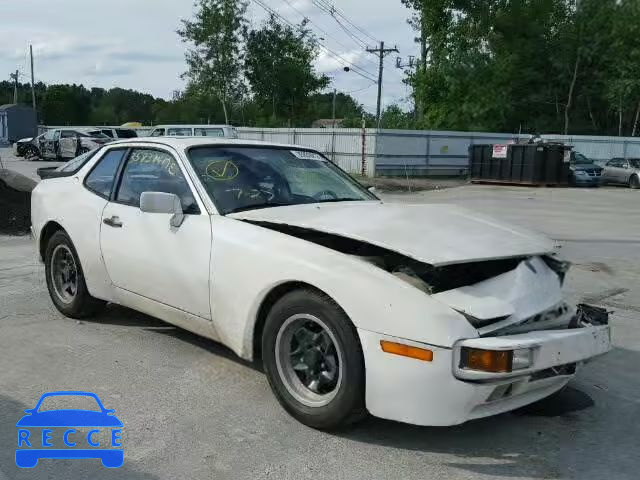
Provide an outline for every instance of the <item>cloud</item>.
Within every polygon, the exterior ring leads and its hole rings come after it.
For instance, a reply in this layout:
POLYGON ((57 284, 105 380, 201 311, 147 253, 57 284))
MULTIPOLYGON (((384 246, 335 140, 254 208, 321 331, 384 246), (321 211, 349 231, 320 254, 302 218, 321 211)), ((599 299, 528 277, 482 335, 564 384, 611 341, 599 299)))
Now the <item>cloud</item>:
POLYGON ((106 54, 109 58, 114 59, 123 60, 140 63, 158 63, 182 61, 184 58, 184 54, 172 53, 160 53, 130 50, 121 48, 108 51, 106 54))
POLYGON ((135 72, 133 65, 127 64, 119 64, 111 62, 107 62, 97 61, 86 69, 82 71, 82 75, 89 77, 107 77, 128 75, 135 72))
MULTIPOLYGON (((5 78, 18 68, 25 76, 29 73, 28 44, 34 45, 36 80, 48 83, 83 83, 88 86, 133 88, 169 98, 173 91, 185 85, 179 74, 185 70, 183 44, 175 31, 181 19, 193 17, 192 0, 162 2, 162 9, 157 0, 111 0, 101 9, 86 8, 87 0, 59 0, 47 2, 40 0, 0 0, 0 16, 2 20, 0 44, 0 77, 5 78)), ((305 15, 314 22, 308 26, 330 48, 345 59, 340 60, 323 50, 315 63, 316 70, 332 76, 332 87, 342 91, 355 91, 354 96, 365 105, 375 105, 377 91, 374 87, 361 91, 369 82, 353 72, 342 72, 344 65, 353 62, 377 78, 377 59, 372 55, 365 53, 353 38, 339 26, 332 16, 314 5, 314 0, 280 0, 266 3, 292 23, 299 23, 305 15)), ((397 44, 403 57, 419 52, 414 40, 415 34, 405 21, 411 12, 397 1, 333 0, 333 4, 348 18, 374 36, 397 44)), ((403 72, 394 68, 393 61, 388 59, 384 73, 383 99, 387 102, 407 95, 403 72)), ((247 16, 255 27, 267 16, 264 10, 252 2, 247 16)))
POLYGON ((363 57, 363 51, 355 49, 347 52, 341 52, 333 50, 331 52, 321 47, 318 57, 315 62, 314 66, 319 73, 328 73, 343 69, 345 66, 358 65, 358 61, 363 57))

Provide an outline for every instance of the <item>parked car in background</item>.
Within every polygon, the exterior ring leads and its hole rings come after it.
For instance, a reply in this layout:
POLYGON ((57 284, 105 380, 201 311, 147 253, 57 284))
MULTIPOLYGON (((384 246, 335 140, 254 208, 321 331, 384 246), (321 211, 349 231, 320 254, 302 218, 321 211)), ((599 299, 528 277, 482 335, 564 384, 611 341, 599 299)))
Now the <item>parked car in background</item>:
POLYGON ((600 186, 602 183, 602 174, 603 168, 590 159, 578 152, 571 152, 570 167, 570 184, 576 186, 600 186))
POLYGON ((111 138, 96 129, 53 129, 38 137, 38 141, 34 143, 38 150, 39 157, 44 160, 54 160, 58 161, 75 158, 77 156, 92 150, 112 140, 111 138))
POLYGON ((42 134, 36 137, 29 137, 23 138, 14 143, 14 152, 15 156, 20 157, 39 157, 39 151, 37 145, 38 141, 45 134, 42 134))
POLYGON ((149 136, 153 137, 166 136, 182 136, 211 137, 238 138, 238 136, 236 128, 228 125, 157 125, 152 131, 149 136))
POLYGON ((627 185, 631 188, 637 189, 640 188, 640 159, 636 158, 624 159, 626 158, 614 158, 605 164, 603 175, 604 180, 606 183, 627 185))
POLYGON ((569 264, 558 258, 550 239, 451 205, 406 205, 383 202, 317 151, 298 146, 225 139, 166 137, 122 140, 103 146, 70 176, 40 181, 31 194, 32 229, 36 248, 45 265, 45 277, 52 302, 63 315, 77 319, 93 315, 108 302, 125 305, 222 343, 246 360, 262 360, 271 389, 286 411, 309 427, 329 429, 352 423, 367 414, 419 425, 451 425, 508 411, 542 399, 563 388, 583 363, 611 349, 607 310, 584 306, 572 307, 564 297, 562 287, 569 264))
POLYGON ((134 138, 138 137, 137 131, 131 128, 117 127, 106 127, 96 127, 97 130, 109 137, 115 139, 121 139, 134 138))
POLYGON ((37 175, 42 179, 62 177, 73 175, 76 172, 90 159, 101 150, 98 148, 84 153, 67 162, 62 165, 55 167, 42 167, 37 169, 37 175))

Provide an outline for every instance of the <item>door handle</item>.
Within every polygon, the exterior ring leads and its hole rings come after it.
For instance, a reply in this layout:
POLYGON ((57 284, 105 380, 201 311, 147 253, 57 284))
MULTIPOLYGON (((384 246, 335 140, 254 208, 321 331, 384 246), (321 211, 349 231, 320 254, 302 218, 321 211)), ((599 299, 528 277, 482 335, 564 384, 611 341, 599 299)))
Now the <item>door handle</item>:
POLYGON ((113 216, 112 217, 103 219, 103 223, 109 226, 116 228, 121 228, 123 225, 122 221, 121 223, 118 216, 113 216))

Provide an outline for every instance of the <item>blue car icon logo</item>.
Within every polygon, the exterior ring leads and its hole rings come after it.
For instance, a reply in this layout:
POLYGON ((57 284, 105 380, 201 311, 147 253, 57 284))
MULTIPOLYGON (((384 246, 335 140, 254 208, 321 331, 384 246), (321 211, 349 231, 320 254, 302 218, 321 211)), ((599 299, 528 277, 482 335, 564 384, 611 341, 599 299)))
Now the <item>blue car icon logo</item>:
POLYGON ((100 459, 104 467, 117 468, 123 465, 124 455, 121 443, 121 429, 124 425, 114 414, 114 410, 106 409, 95 393, 76 391, 48 392, 42 395, 34 408, 25 410, 26 415, 17 422, 18 432, 18 448, 15 452, 15 461, 17 466, 23 468, 31 468, 36 466, 39 459, 100 459), (59 409, 40 411, 43 401, 52 397, 85 397, 80 399, 97 404, 98 410, 83 409, 59 409), (65 448, 54 448, 54 443, 63 444, 65 448))

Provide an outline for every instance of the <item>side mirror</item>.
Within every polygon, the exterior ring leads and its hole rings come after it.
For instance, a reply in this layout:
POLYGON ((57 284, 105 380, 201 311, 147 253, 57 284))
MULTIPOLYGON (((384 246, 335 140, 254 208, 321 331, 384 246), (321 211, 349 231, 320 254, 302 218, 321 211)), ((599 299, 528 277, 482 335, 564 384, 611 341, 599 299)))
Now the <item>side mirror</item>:
POLYGON ((147 213, 158 213, 171 214, 173 215, 170 220, 170 225, 173 227, 180 227, 184 220, 184 216, 180 199, 177 195, 163 192, 142 192, 140 199, 140 210, 147 213))
POLYGON ((376 194, 377 192, 377 190, 375 186, 372 186, 367 189, 367 190, 373 194, 376 194))

